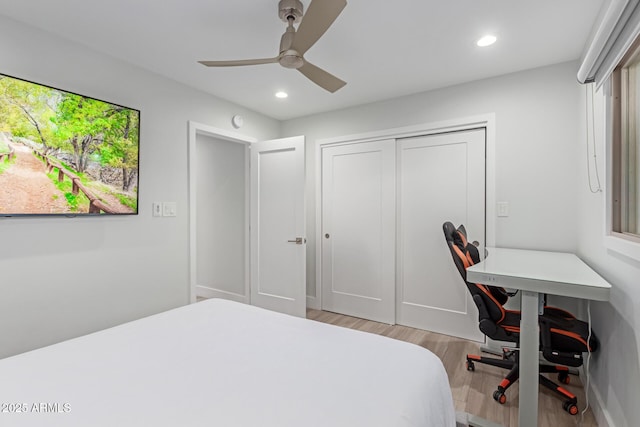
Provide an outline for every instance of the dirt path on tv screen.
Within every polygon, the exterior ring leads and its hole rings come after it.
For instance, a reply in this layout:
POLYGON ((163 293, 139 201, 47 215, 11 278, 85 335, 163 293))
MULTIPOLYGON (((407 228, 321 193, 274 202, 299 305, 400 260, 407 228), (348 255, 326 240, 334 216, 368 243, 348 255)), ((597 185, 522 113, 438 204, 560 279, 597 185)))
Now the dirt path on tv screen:
POLYGON ((64 194, 56 188, 54 184, 46 174, 45 166, 39 159, 34 156, 29 148, 20 144, 12 144, 16 154, 14 163, 0 175, 0 213, 39 213, 43 214, 54 213, 70 213, 64 194))

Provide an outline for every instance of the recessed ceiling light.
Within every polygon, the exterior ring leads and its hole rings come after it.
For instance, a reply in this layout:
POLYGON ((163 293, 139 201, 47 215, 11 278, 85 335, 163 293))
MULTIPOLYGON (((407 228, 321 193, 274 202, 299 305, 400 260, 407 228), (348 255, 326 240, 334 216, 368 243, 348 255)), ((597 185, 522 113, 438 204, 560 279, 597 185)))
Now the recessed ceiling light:
POLYGON ((477 46, 484 47, 491 45, 495 43, 497 39, 495 36, 491 35, 485 35, 477 41, 477 46))
POLYGON ((275 95, 278 99, 279 98, 283 99, 288 97, 288 94, 286 92, 280 91, 275 94, 275 95))

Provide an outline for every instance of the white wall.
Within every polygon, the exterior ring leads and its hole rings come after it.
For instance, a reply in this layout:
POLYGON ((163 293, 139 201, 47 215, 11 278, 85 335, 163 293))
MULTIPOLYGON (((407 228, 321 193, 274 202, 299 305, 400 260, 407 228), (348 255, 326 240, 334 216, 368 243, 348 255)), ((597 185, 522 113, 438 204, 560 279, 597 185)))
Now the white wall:
POLYGON ((115 218, 34 218, 0 219, 0 357, 11 355, 114 325, 188 303, 189 296, 188 261, 187 121, 191 120, 232 131, 230 120, 233 114, 242 114, 245 118, 243 133, 258 138, 274 138, 280 134, 280 123, 276 121, 85 48, 81 46, 0 17, 0 72, 135 108, 141 109, 139 215, 115 218), (152 218, 151 207, 153 201, 177 201, 177 218, 152 218))
MULTIPOLYGON (((578 255, 612 284, 611 302, 592 303, 592 317, 595 331, 601 342, 601 350, 594 356, 591 371, 593 389, 602 408, 596 412, 600 426, 624 427, 637 425, 640 415, 640 320, 640 260, 635 260, 608 249, 604 246, 605 216, 605 192, 591 193, 588 183, 585 100, 591 93, 590 88, 581 88, 580 110, 583 117, 579 128, 580 138, 579 150, 575 159, 579 169, 579 181, 576 189, 578 206, 578 255)), ((600 178, 603 188, 607 179, 605 164, 604 90, 595 93, 595 149, 600 178)), ((593 140, 589 135, 590 172, 592 184, 596 187, 596 177, 593 162, 593 140)))
POLYGON ((308 294, 315 295, 315 146, 318 139, 473 116, 488 113, 496 113, 496 196, 498 201, 508 201, 510 205, 510 218, 496 218, 496 242, 498 246, 571 251, 576 250, 577 228, 577 162, 576 164, 579 91, 575 76, 577 63, 566 63, 542 68, 357 107, 283 122, 283 136, 305 134, 307 143, 307 178, 308 294))
MULTIPOLYGON (((206 135, 196 134, 196 178, 197 182, 196 209, 196 277, 195 283, 199 286, 217 290, 249 298, 245 289, 247 253, 246 239, 248 234, 247 221, 246 190, 247 186, 245 162, 245 144, 218 139, 206 135)), ((212 296, 209 292, 201 296, 212 296)))

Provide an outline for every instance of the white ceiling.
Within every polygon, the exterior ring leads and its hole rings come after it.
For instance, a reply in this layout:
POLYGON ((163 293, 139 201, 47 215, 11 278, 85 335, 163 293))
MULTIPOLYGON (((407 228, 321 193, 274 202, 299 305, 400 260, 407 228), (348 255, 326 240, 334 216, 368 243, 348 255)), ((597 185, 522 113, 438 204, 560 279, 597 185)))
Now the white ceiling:
MULTIPOLYGON (((281 120, 362 104, 555 63, 579 59, 601 8, 608 0, 449 0, 349 0, 346 8, 325 34, 304 56, 307 60, 346 81, 347 85, 333 95, 316 86, 295 70, 284 69, 278 64, 228 68, 206 68, 195 61, 202 60, 248 59, 277 56, 280 37, 286 26, 277 16, 277 0, 0 0, 0 14, 78 42, 97 50, 272 117, 281 120), (494 33, 498 38, 496 45, 481 49, 474 42, 485 33, 494 33), (286 90, 290 97, 284 100, 273 97, 277 90, 286 90)), ((302 0, 307 7, 310 0, 302 0)))

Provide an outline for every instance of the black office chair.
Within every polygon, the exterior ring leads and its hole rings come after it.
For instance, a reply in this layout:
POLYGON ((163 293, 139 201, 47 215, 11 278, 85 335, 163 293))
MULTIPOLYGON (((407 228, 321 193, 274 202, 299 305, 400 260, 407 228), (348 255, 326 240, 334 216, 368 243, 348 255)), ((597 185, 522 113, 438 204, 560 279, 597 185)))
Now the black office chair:
MULTIPOLYGON (((592 332, 588 346, 589 329, 588 324, 575 318, 571 313, 558 308, 545 306, 543 314, 539 316, 540 336, 540 348, 546 361, 560 365, 540 364, 539 382, 556 393, 564 399, 563 408, 572 415, 578 414, 577 397, 541 374, 544 373, 557 373, 559 382, 567 385, 570 381, 568 366, 574 367, 581 366, 583 362, 583 352, 594 351, 598 348, 598 341, 592 332)), ((443 227, 444 234, 455 264, 472 296, 479 313, 479 328, 484 334, 492 339, 514 343, 516 348, 519 346, 520 320, 521 316, 520 311, 504 309, 504 305, 510 296, 503 288, 467 282, 466 268, 480 261, 479 253, 476 246, 468 242, 465 228, 462 224, 457 228, 450 222, 444 222, 443 227)), ((505 392, 519 377, 519 355, 517 350, 504 350, 502 359, 491 358, 470 354, 466 357, 467 370, 475 371, 475 363, 487 364, 510 370, 493 394, 493 398, 501 404, 507 403, 505 392)))

